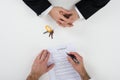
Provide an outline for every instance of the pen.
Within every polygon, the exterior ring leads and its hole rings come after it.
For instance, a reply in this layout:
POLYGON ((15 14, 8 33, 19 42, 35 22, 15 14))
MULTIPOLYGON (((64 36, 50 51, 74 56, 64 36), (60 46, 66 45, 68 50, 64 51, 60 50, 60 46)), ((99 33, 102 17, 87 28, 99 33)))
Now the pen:
POLYGON ((73 54, 68 54, 67 52, 67 55, 71 57, 74 62, 78 64, 80 63, 73 54))

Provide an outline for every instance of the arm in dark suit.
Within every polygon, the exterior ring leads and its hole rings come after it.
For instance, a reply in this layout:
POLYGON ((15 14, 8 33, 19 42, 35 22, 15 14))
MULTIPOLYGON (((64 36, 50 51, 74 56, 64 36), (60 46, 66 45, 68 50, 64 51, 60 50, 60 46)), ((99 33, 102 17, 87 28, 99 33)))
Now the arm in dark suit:
POLYGON ((83 0, 79 2, 76 4, 76 6, 85 19, 87 19, 100 9, 106 5, 110 0, 83 0))
POLYGON ((49 7, 51 6, 51 5, 48 0, 22 0, 34 11, 35 11, 36 14, 39 15, 49 7))
MULTIPOLYGON (((85 19, 87 19, 100 9, 106 5, 110 0, 82 0, 76 4, 76 6, 85 19)), ((35 11, 37 15, 39 15, 49 7, 51 6, 50 2, 47 0, 22 0, 34 11, 35 11)))

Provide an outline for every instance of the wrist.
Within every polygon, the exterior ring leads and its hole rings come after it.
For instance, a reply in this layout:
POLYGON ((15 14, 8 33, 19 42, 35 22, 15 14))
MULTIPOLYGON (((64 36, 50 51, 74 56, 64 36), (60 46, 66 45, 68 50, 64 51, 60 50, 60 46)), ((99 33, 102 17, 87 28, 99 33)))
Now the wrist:
POLYGON ((82 80, 89 80, 90 78, 88 74, 87 73, 81 76, 82 80))
POLYGON ((87 73, 87 72, 81 75, 82 80, 89 80, 90 78, 88 74, 87 73))
POLYGON ((38 80, 39 78, 36 74, 30 73, 28 77, 27 76, 27 80, 38 80))
POLYGON ((90 78, 88 74, 85 69, 84 67, 82 72, 79 72, 80 76, 81 76, 82 80, 89 80, 90 78))
POLYGON ((51 8, 48 13, 50 15, 54 8, 55 7, 51 7, 51 8))

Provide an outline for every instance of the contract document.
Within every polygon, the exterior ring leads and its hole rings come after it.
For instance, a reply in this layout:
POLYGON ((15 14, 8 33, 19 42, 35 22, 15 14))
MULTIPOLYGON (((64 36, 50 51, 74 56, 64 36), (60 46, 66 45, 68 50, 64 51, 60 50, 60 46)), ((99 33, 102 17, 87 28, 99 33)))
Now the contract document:
POLYGON ((48 71, 49 75, 50 80, 81 80, 80 76, 72 66, 67 59, 67 55, 68 57, 67 53, 71 52, 75 52, 77 50, 71 45, 63 45, 65 46, 61 46, 54 48, 48 49, 48 50, 50 53, 50 58, 48 62, 48 66, 49 65, 53 63, 55 64, 54 68, 50 71, 49 72, 48 71))

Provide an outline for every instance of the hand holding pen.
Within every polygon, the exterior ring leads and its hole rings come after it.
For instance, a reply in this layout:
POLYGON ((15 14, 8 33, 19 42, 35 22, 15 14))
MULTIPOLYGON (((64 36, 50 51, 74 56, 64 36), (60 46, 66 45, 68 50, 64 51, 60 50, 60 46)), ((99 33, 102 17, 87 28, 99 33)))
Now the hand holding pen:
POLYGON ((72 54, 67 53, 67 54, 71 59, 72 57, 72 59, 76 64, 80 64, 80 63, 74 55, 72 54))
POLYGON ((78 53, 74 52, 67 53, 68 57, 67 56, 68 61, 72 64, 73 68, 77 71, 83 80, 89 80, 90 78, 85 69, 82 56, 81 57, 78 53))

